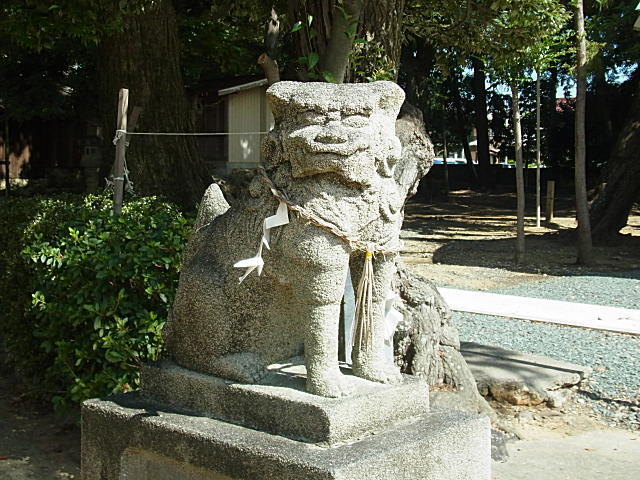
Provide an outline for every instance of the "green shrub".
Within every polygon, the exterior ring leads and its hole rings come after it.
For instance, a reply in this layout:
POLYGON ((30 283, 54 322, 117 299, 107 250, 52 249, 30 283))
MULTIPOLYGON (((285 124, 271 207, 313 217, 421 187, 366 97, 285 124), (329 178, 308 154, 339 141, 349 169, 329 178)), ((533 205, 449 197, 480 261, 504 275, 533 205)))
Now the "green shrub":
POLYGON ((137 388, 139 364, 158 358, 161 346, 161 332, 177 287, 180 259, 191 225, 175 207, 151 197, 133 199, 126 203, 120 216, 112 216, 110 199, 103 195, 40 203, 41 210, 24 229, 22 258, 30 279, 31 302, 23 317, 26 321, 13 336, 23 335, 22 342, 6 343, 12 358, 37 378, 57 406, 79 402, 87 398, 137 388), (16 347, 30 343, 37 345, 35 362, 26 359, 22 361, 16 347), (41 364, 41 375, 32 370, 36 364, 41 364))
POLYGON ((31 302, 32 271, 21 256, 21 251, 37 232, 52 237, 63 217, 62 213, 75 204, 81 203, 81 196, 66 195, 53 198, 20 198, 10 197, 0 199, 0 236, 2 247, 0 258, 0 314, 2 322, 2 346, 7 359, 18 371, 20 378, 24 378, 31 386, 32 393, 42 392, 42 371, 51 361, 51 356, 40 350, 38 341, 32 335, 34 320, 29 313, 31 302))

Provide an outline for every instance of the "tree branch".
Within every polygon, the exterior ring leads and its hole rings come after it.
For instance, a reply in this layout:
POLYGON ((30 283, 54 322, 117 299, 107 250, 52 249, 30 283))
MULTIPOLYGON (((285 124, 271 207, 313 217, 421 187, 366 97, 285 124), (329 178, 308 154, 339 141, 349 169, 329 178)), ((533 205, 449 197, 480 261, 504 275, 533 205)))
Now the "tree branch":
POLYGON ((264 39, 265 52, 259 56, 257 62, 263 69, 269 85, 273 84, 280 81, 279 67, 275 59, 278 55, 279 47, 280 23, 276 12, 273 7, 270 13, 270 17, 266 25, 264 39))
POLYGON ((271 85, 279 81, 280 81, 280 77, 279 68, 277 62, 273 59, 265 52, 260 55, 257 62, 262 68, 264 72, 267 79, 269 85, 271 85))

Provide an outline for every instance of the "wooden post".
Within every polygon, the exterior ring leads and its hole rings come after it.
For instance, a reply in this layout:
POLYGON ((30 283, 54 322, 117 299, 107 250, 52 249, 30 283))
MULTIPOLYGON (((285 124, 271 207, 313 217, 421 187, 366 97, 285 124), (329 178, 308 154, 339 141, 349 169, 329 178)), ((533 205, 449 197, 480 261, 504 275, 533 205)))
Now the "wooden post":
POLYGON ((547 187, 546 210, 546 216, 545 220, 549 223, 553 220, 554 201, 555 193, 555 181, 547 181, 547 187))
POLYGON ((445 185, 447 200, 450 200, 450 184, 449 179, 448 164, 447 160, 448 156, 447 141, 446 131, 444 127, 442 132, 443 138, 443 159, 444 173, 445 185))
POLYGON ((5 193, 7 197, 10 195, 10 163, 7 155, 5 155, 4 168, 5 166, 5 193))
MULTIPOLYGON (((117 216, 121 212, 123 204, 124 176, 124 169, 126 146, 126 134, 117 132, 116 150, 113 176, 114 190, 113 211, 117 216)), ((128 90, 123 88, 119 92, 117 119, 117 130, 126 132, 127 128, 128 90)))
POLYGON ((5 108, 5 118, 4 139, 3 158, 5 170, 5 193, 7 197, 10 195, 10 173, 9 150, 9 123, 7 113, 5 108))

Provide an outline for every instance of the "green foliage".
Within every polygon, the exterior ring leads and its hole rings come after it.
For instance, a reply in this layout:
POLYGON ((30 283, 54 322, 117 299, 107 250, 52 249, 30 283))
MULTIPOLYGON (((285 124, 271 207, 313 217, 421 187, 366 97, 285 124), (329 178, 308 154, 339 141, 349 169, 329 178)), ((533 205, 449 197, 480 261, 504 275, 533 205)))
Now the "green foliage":
POLYGON ((219 0, 215 2, 182 0, 173 2, 177 12, 178 31, 181 42, 181 56, 180 60, 186 85, 192 88, 207 88, 209 82, 215 79, 239 75, 256 74, 260 70, 255 61, 264 48, 263 32, 265 19, 268 15, 271 6, 263 3, 248 0, 238 1, 219 0))
POLYGON ((350 58, 350 68, 353 70, 352 75, 352 81, 357 82, 371 82, 379 80, 386 80, 393 81, 396 77, 396 68, 385 54, 383 45, 378 41, 374 39, 364 38, 355 38, 350 58))
POLYGON ((33 319, 28 312, 31 301, 31 272, 21 256, 21 251, 34 235, 39 234, 51 236, 61 218, 60 212, 68 205, 78 203, 78 198, 73 196, 62 196, 54 199, 40 198, 19 198, 11 197, 0 201, 2 212, 0 216, 0 236, 3 246, 3 253, 0 257, 0 304, 2 308, 3 334, 0 338, 4 344, 9 361, 18 368, 20 374, 32 377, 34 387, 42 384, 42 370, 50 359, 38 349, 38 343, 31 333, 33 326, 33 319))
POLYGON ((17 299, 2 298, 2 303, 17 302, 8 320, 10 333, 6 346, 14 363, 39 384, 42 394, 52 399, 58 407, 92 397, 134 389, 138 384, 138 367, 142 362, 156 360, 161 348, 161 332, 176 291, 181 254, 191 226, 175 207, 151 197, 134 199, 126 203, 120 216, 111 214, 111 201, 105 195, 71 199, 27 200, 28 208, 38 208, 38 213, 14 229, 21 232, 21 237, 13 247, 13 271, 9 270, 9 282, 17 276, 23 292, 32 293, 27 305, 24 293, 17 299), (22 266, 15 258, 16 246, 21 243, 26 246, 22 251, 22 266))
POLYGON ((483 60, 488 72, 508 82, 523 80, 525 69, 542 68, 560 55, 565 47, 565 39, 558 33, 571 17, 564 3, 557 0, 430 0, 409 2, 407 27, 414 35, 427 37, 431 42, 448 53, 456 52, 464 57, 474 56, 483 60))
POLYGON ((306 21, 296 21, 291 27, 289 33, 292 34, 297 33, 303 36, 303 43, 308 53, 297 58, 297 62, 305 69, 308 79, 316 81, 335 82, 335 80, 330 72, 319 68, 320 55, 316 50, 317 47, 314 45, 314 41, 318 36, 318 32, 313 26, 313 16, 306 13, 306 21))

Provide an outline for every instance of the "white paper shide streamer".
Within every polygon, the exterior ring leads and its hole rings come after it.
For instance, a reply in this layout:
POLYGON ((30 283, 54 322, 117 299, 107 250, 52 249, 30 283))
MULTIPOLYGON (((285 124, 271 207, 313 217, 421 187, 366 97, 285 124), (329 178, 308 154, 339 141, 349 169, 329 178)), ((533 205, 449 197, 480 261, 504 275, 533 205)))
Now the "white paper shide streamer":
POLYGON ((399 295, 390 289, 385 299, 384 335, 385 341, 393 344, 393 338, 397 325, 404 318, 403 314, 394 308, 395 301, 400 299, 399 295))
POLYGON ((263 246, 270 250, 270 229, 287 224, 289 223, 288 208, 285 202, 280 201, 277 210, 275 214, 265 219, 263 223, 263 233, 258 250, 255 256, 250 258, 239 261, 233 265, 237 268, 246 268, 245 272, 239 279, 240 284, 253 270, 256 270, 259 277, 263 271, 264 262, 262 255, 263 246))

